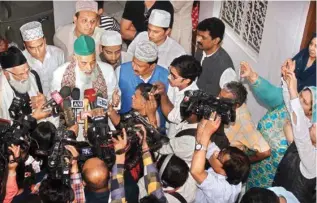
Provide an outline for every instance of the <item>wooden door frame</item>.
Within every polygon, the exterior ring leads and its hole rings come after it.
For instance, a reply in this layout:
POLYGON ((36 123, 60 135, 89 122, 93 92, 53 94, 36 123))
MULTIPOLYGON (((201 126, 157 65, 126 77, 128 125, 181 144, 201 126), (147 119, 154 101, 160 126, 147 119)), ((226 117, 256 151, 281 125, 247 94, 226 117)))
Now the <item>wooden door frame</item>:
POLYGON ((306 48, 309 43, 310 39, 311 40, 313 33, 317 32, 316 31, 316 1, 310 1, 309 9, 308 12, 305 25, 304 31, 300 48, 301 50, 304 48, 306 48))

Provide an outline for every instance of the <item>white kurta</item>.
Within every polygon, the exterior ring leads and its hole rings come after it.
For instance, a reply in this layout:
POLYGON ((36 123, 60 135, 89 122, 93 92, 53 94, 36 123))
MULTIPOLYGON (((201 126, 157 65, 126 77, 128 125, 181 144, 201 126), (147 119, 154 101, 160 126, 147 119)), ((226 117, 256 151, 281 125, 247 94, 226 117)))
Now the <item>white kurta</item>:
MULTIPOLYGON (((4 72, 0 71, 0 118, 11 120, 8 109, 11 105, 13 98, 14 98, 15 94, 10 85, 7 79, 3 73, 4 72)), ((28 90, 29 97, 36 96, 39 90, 38 89, 35 77, 31 72, 29 75, 31 83, 30 90, 29 92, 28 90)))
MULTIPOLYGON (((104 78, 106 82, 108 94, 108 99, 111 99, 113 93, 115 89, 119 89, 117 79, 114 71, 112 66, 106 63, 99 61, 97 61, 98 64, 102 72, 104 78)), ((57 90, 59 91, 62 87, 61 84, 63 77, 64 73, 70 62, 67 62, 58 68, 53 74, 53 80, 52 80, 50 92, 57 90)), ((80 89, 80 99, 84 99, 84 90, 88 87, 86 86, 84 87, 82 82, 78 79, 76 79, 75 86, 80 89)), ((83 133, 83 125, 80 124, 79 133, 77 140, 81 141, 84 140, 83 133)), ((79 78, 79 69, 76 65, 75 70, 76 78, 79 78)), ((91 87, 92 89, 92 83, 91 85, 90 89, 91 87)), ((121 94, 120 91, 119 94, 121 94)))
MULTIPOLYGON (((68 62, 70 59, 74 52, 73 45, 74 47, 74 43, 77 38, 74 32, 75 30, 75 25, 73 24, 68 24, 57 29, 53 39, 54 43, 54 45, 60 48, 64 51, 65 57, 68 62)), ((97 60, 100 60, 99 56, 100 52, 100 50, 98 49, 100 42, 101 35, 104 33, 104 30, 98 27, 96 27, 92 36, 91 37, 95 40, 96 54, 97 60)))
MULTIPOLYGON (((167 37, 164 43, 159 46, 158 47, 158 65, 159 65, 167 69, 170 65, 173 60, 178 57, 182 55, 186 55, 184 48, 173 39, 169 37, 167 37)), ((135 50, 138 43, 139 42, 145 40, 149 41, 148 33, 149 32, 145 31, 137 35, 137 36, 131 43, 128 48, 127 52, 131 54, 132 55, 134 55, 135 50)))
POLYGON ((171 38, 175 39, 181 46, 183 46, 186 52, 191 55, 192 35, 192 15, 191 17, 193 5, 193 0, 180 1, 178 0, 171 0, 171 4, 173 5, 174 11, 174 19, 173 28, 171 32, 171 38))
POLYGON ((181 123, 182 119, 180 113, 180 105, 184 97, 185 91, 190 90, 197 90, 199 89, 195 81, 191 83, 192 84, 180 91, 179 90, 177 87, 172 87, 170 86, 167 93, 169 99, 174 106, 174 107, 168 115, 168 122, 169 120, 168 127, 168 132, 167 134, 169 138, 175 137, 176 134, 179 130, 180 126, 177 126, 181 123))
POLYGON ((59 48, 58 48, 54 46, 48 45, 47 44, 45 57, 43 63, 40 61, 31 56, 29 52, 25 49, 23 53, 27 60, 30 67, 38 73, 39 77, 40 77, 44 95, 47 95, 50 89, 51 82, 53 77, 53 72, 60 66, 65 62, 64 56, 64 52, 59 48))

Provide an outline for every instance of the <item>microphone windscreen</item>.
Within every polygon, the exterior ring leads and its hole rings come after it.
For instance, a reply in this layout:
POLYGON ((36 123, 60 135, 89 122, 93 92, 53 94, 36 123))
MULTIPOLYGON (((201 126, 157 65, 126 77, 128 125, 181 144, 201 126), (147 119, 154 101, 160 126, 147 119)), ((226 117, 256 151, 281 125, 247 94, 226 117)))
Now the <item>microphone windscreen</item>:
POLYGON ((92 103, 95 102, 97 97, 96 96, 96 91, 94 89, 90 88, 91 89, 86 89, 84 92, 84 98, 87 98, 91 104, 92 103))
POLYGON ((60 93, 63 98, 65 98, 71 95, 71 88, 67 86, 63 86, 60 91, 60 93))
POLYGON ((71 101, 68 99, 67 99, 63 101, 63 109, 71 108, 71 101))
POLYGON ((71 98, 74 100, 79 100, 80 96, 80 89, 75 87, 75 89, 74 87, 71 93, 71 98))
POLYGON ((103 98, 103 94, 100 92, 98 92, 97 95, 97 97, 99 97, 103 98))

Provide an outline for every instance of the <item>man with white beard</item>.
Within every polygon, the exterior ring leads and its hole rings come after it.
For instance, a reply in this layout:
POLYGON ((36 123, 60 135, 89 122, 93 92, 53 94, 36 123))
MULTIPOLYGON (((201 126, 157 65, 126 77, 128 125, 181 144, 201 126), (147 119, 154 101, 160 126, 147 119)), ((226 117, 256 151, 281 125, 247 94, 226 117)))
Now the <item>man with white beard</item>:
POLYGON ((34 96, 38 96, 39 93, 42 93, 42 89, 39 76, 36 72, 31 70, 27 63, 27 60, 19 49, 13 46, 6 51, 0 54, 0 63, 2 68, 0 71, 0 118, 11 120, 14 119, 10 117, 9 109, 14 98, 18 98, 22 103, 21 107, 22 113, 27 115, 32 113, 32 109, 30 105, 31 97, 34 96))
MULTIPOLYGON (((106 63, 100 61, 96 61, 95 43, 93 38, 89 36, 85 35, 81 35, 74 43, 74 52, 73 59, 59 67, 53 74, 53 78, 51 86, 51 91, 59 90, 64 86, 68 86, 72 88, 76 87, 80 89, 80 99, 84 99, 84 90, 92 88, 98 93, 102 94, 103 98, 107 99, 111 99, 113 93, 118 87, 117 79, 114 71, 112 66, 106 63)), ((82 128, 80 124, 79 132, 77 140, 84 140, 82 128)))

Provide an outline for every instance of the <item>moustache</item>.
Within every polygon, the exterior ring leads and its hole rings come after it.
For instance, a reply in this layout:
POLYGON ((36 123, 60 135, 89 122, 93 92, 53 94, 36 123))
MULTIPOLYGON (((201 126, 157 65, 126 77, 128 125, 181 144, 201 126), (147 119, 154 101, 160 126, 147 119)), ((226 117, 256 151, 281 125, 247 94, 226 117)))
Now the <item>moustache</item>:
POLYGON ((202 43, 201 42, 197 42, 197 44, 202 46, 202 43))

